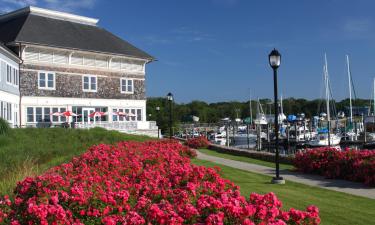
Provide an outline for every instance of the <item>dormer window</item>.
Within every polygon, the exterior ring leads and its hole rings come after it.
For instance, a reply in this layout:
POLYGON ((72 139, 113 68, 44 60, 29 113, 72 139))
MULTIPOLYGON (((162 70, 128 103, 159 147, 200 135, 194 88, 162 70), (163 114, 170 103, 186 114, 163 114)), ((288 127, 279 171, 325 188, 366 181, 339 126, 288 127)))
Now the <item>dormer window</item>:
POLYGON ((84 75, 83 78, 83 91, 88 92, 96 92, 97 90, 97 77, 92 75, 84 75))
POLYGON ((40 89, 55 90, 55 73, 51 72, 48 72, 42 71, 38 73, 38 88, 40 89))

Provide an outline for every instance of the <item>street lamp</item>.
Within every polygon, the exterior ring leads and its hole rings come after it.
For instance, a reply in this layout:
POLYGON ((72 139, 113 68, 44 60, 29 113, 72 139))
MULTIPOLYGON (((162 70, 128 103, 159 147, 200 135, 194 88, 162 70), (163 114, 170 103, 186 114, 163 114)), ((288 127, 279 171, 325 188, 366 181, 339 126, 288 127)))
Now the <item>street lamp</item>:
POLYGON ((269 63, 274 73, 274 110, 275 116, 274 114, 275 124, 275 133, 276 141, 275 139, 276 154, 275 158, 276 168, 276 177, 272 177, 272 183, 277 184, 284 184, 285 180, 281 177, 280 178, 279 169, 279 137, 278 110, 278 98, 277 77, 277 70, 280 65, 281 61, 281 56, 279 52, 275 49, 274 48, 269 55, 269 63))
MULTIPOLYGON (((156 125, 158 126, 159 115, 161 114, 159 114, 160 110, 160 108, 158 105, 156 108, 157 117, 156 120, 156 125)), ((158 139, 160 139, 160 135, 159 126, 158 129, 158 139)))
POLYGON ((173 94, 169 92, 167 95, 167 100, 169 103, 169 131, 170 139, 172 139, 172 108, 173 98, 173 94))

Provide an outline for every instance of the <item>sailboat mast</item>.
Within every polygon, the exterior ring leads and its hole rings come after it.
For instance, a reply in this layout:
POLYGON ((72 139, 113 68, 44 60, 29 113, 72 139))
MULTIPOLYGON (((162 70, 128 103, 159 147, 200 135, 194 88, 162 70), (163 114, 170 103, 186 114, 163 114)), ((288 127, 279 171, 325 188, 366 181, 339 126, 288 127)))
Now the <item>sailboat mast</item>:
POLYGON ((349 57, 350 56, 346 55, 347 67, 348 79, 349 83, 348 81, 349 87, 349 95, 350 111, 350 122, 351 124, 353 120, 352 103, 352 93, 351 76, 350 68, 349 57))
POLYGON ((374 100, 373 98, 374 104, 374 110, 373 108, 374 115, 375 117, 375 77, 374 80, 373 89, 373 93, 374 97, 373 95, 374 100))
POLYGON ((325 72, 326 96, 327 115, 327 119, 328 137, 328 144, 329 148, 331 146, 330 130, 330 98, 329 85, 329 81, 328 66, 326 54, 325 55, 325 72))
POLYGON ((250 99, 249 103, 250 117, 250 123, 252 124, 253 123, 252 112, 252 104, 251 100, 252 102, 251 92, 250 90, 250 99))
POLYGON ((324 73, 325 77, 325 84, 326 88, 325 86, 326 92, 326 104, 327 116, 327 120, 330 121, 330 101, 329 86, 328 69, 327 58, 325 53, 325 69, 324 73))

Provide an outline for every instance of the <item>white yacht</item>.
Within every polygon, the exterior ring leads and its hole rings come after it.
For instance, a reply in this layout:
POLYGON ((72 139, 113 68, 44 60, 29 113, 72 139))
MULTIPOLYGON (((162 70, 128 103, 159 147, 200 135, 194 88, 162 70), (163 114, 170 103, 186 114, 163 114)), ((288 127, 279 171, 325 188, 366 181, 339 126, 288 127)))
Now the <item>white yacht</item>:
POLYGON ((318 130, 318 135, 310 141, 308 143, 309 145, 314 147, 331 146, 336 146, 340 144, 341 138, 339 135, 333 134, 330 133, 330 121, 331 123, 330 114, 330 99, 331 95, 330 90, 330 84, 328 71, 328 67, 327 58, 325 54, 325 63, 323 71, 325 87, 326 103, 326 115, 321 115, 324 120, 324 116, 326 116, 327 124, 327 129, 323 128, 323 129, 318 130))
POLYGON ((298 127, 292 126, 290 129, 290 137, 295 139, 298 142, 307 140, 311 140, 315 138, 317 134, 317 133, 313 131, 309 131, 308 127, 306 126, 296 126, 298 127))
POLYGON ((313 147, 320 147, 332 145, 330 146, 336 146, 340 144, 341 138, 341 137, 335 134, 330 134, 330 138, 328 138, 328 131, 324 132, 319 132, 318 135, 308 142, 309 145, 313 147), (330 141, 330 142, 328 141, 329 139, 330 141))
POLYGON ((254 120, 254 124, 259 125, 264 125, 268 124, 266 116, 263 111, 262 106, 258 98, 257 110, 256 119, 254 120))

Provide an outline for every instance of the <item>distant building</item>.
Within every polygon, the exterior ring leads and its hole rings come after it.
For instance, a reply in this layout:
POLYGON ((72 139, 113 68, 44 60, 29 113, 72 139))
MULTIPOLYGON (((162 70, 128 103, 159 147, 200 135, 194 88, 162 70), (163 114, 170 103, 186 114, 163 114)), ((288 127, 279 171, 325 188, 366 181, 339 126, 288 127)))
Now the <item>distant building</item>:
MULTIPOLYGON (((370 111, 370 108, 367 106, 363 106, 359 107, 357 106, 353 106, 352 108, 353 116, 360 116, 364 115, 365 116, 369 115, 370 111)), ((350 107, 345 107, 345 114, 347 117, 350 116, 350 107)))
MULTIPOLYGON (((146 64, 153 61, 153 57, 97 25, 97 19, 34 7, 28 7, 0 16, 0 40, 22 60, 19 66, 19 82, 20 106, 18 123, 23 126, 34 126, 41 121, 49 121, 53 124, 60 124, 64 122, 75 122, 79 127, 86 128, 96 126, 127 131, 139 131, 156 130, 154 123, 146 122, 146 95, 145 84, 146 64), (68 110, 78 115, 71 117, 56 116, 51 114, 58 112, 63 112, 68 110), (103 112, 105 116, 97 117, 89 117, 93 112, 103 112)), ((18 94, 17 87, 11 93, 18 94)), ((18 70, 17 64, 12 65, 18 70)))
POLYGON ((13 127, 19 125, 19 76, 19 67, 20 59, 10 50, 4 45, 0 44, 0 117, 6 120, 13 127))

